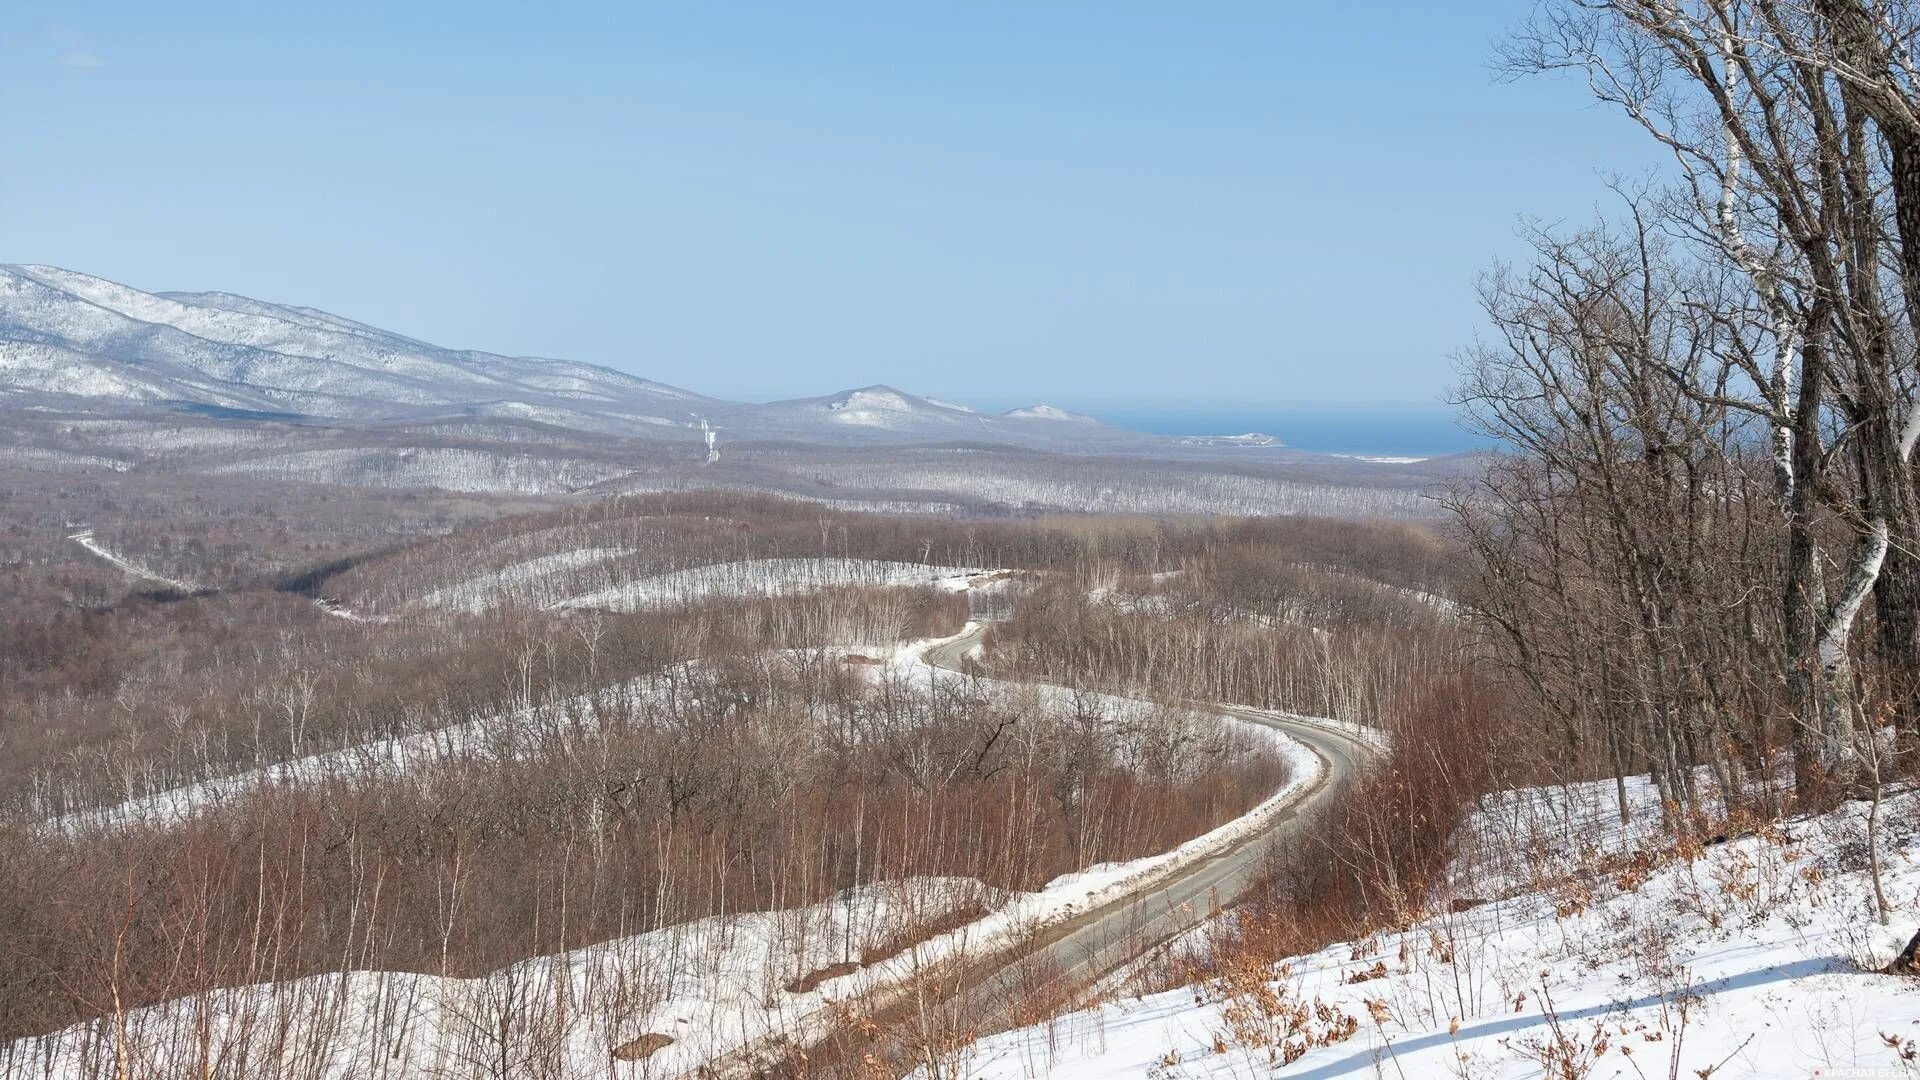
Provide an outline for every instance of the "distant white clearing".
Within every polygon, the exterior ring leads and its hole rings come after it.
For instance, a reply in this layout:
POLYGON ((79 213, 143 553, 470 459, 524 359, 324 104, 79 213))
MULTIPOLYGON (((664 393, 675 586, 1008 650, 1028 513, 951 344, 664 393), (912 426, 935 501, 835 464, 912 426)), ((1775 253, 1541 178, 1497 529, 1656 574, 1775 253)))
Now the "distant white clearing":
POLYGON ((631 549, 609 547, 572 550, 530 559, 435 590, 420 598, 419 603, 424 606, 477 614, 497 605, 509 596, 524 590, 526 586, 553 575, 589 566, 629 554, 631 549))
POLYGON ((1377 464, 1412 464, 1427 461, 1428 457, 1420 456, 1375 455, 1354 454, 1333 454, 1329 456, 1377 464))
POLYGON ((956 592, 968 589, 996 572, 980 569, 875 560, 832 558, 790 558, 736 561, 695 567, 627 582, 561 601, 553 606, 560 609, 646 610, 689 605, 716 597, 739 598, 793 595, 840 587, 902 587, 928 585, 956 592))
POLYGON ((184 592, 194 592, 198 587, 190 583, 164 576, 123 558, 100 545, 96 540, 94 530, 89 527, 69 535, 70 540, 134 577, 184 592))

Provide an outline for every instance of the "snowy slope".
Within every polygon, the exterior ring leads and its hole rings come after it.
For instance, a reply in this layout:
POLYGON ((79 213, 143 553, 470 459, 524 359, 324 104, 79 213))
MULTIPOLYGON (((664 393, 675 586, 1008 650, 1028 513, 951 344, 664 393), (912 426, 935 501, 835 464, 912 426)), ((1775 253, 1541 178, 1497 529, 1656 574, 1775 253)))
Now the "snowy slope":
POLYGON ((180 405, 357 421, 482 416, 528 419, 573 430, 701 441, 701 422, 719 428, 722 446, 745 439, 797 441, 833 445, 965 440, 1049 449, 1080 449, 1089 439, 1109 447, 1147 448, 1171 445, 1171 441, 1091 421, 1061 426, 1065 413, 1045 407, 992 416, 880 385, 823 397, 759 404, 723 401, 591 364, 445 348, 311 308, 276 304, 220 292, 150 292, 47 265, 0 265, 0 400, 51 401, 59 404, 180 405))
POLYGON ((959 1073, 975 1077, 1455 1077, 1525 1080, 1541 1077, 1907 1077, 1920 1075, 1920 981, 1870 973, 1891 958, 1920 919, 1920 796, 1906 795, 1882 808, 1888 822, 1907 823, 1887 840, 1886 886, 1896 915, 1888 928, 1872 919, 1863 853, 1864 809, 1858 806, 1718 844, 1676 844, 1645 823, 1653 793, 1642 780, 1628 794, 1642 815, 1626 827, 1617 822, 1611 784, 1525 790, 1492 800, 1467 828, 1457 877, 1480 891, 1518 889, 1510 897, 1459 911, 1441 910, 1401 931, 1331 947, 1273 968, 1234 972, 1199 987, 1109 1003, 1049 1024, 990 1037, 960 1054, 959 1073), (1549 838, 1555 857, 1527 872, 1523 856, 1483 865, 1495 836, 1549 838))
POLYGON ((1039 404, 1010 410, 1001 415, 1011 419, 1032 419, 1058 421, 1095 422, 1093 417, 1075 413, 1047 404, 1039 404))
POLYGON ((897 587, 927 585, 960 592, 995 575, 995 571, 876 560, 835 558, 790 558, 753 560, 706 565, 620 583, 559 602, 553 606, 566 609, 595 608, 618 611, 690 606, 714 597, 743 598, 798 594, 840 587, 897 587))
MULTIPOLYGON (((125 1019, 123 1039, 105 1024, 85 1024, 0 1047, 0 1078, 57 1077, 63 1080, 113 1076, 117 1053, 124 1053, 135 1077, 196 1076, 208 1058, 225 1063, 218 1075, 296 1075, 321 1080, 400 1080, 497 1075, 632 1077, 674 1075, 770 1032, 793 1030, 826 1003, 899 975, 906 959, 829 981, 805 993, 784 989, 796 976, 818 970, 971 899, 995 904, 1005 899, 968 880, 921 878, 866 887, 807 908, 699 920, 530 960, 475 978, 366 970, 222 990, 133 1011, 125 1019), (667 1036, 670 1043, 643 1064, 618 1061, 611 1052, 647 1035, 667 1036), (488 1072, 504 1053, 524 1071, 488 1072)), ((965 944, 965 940, 920 946, 922 958, 965 944)), ((1015 907, 1034 903, 1024 896, 1011 898, 1015 907)))
POLYGON ((593 416, 637 415, 683 417, 703 400, 696 395, 592 365, 445 349, 323 313, 218 294, 152 294, 90 276, 45 266, 0 266, 0 387, 87 396, 174 400, 264 411, 356 418, 415 415, 449 407, 482 407, 513 400, 593 416))
POLYGON ((733 417, 731 422, 771 434, 828 429, 841 442, 897 441, 904 435, 919 441, 1003 443, 1047 449, 1074 450, 1095 447, 1110 449, 1163 449, 1172 445, 1172 440, 1117 428, 1097 420, 1044 405, 992 415, 885 385, 875 385, 831 395, 775 402, 733 417))

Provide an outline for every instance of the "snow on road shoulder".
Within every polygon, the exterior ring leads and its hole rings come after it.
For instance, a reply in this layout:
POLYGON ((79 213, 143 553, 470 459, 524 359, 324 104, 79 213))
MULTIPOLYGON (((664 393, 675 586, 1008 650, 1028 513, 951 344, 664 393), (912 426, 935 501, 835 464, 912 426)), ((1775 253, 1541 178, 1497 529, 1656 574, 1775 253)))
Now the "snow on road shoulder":
MULTIPOLYGON (((851 978, 826 984, 823 997, 794 1010, 777 1030, 788 1037, 825 1034, 829 1002, 857 1000, 901 983, 931 966, 968 956, 991 955, 1030 934, 1146 890, 1190 866, 1230 850, 1259 833, 1305 789, 1317 783, 1326 766, 1307 746, 1269 726, 1222 714, 1216 719, 1257 732, 1287 759, 1288 779, 1252 810, 1166 852, 1127 861, 1097 865, 1057 877, 1035 892, 1010 894, 999 907, 974 922, 928 940, 851 978)), ((1039 691, 1058 700, 1070 691, 1041 684, 1013 684, 934 666, 925 659, 929 653, 965 642, 977 635, 981 625, 970 621, 955 635, 906 643, 894 649, 879 665, 887 672, 929 682, 970 680, 1002 690, 1039 691)), ((1094 698, 1101 709, 1159 709, 1158 705, 1110 695, 1082 695, 1083 702, 1094 698)))
MULTIPOLYGON (((1319 774, 1321 764, 1309 749, 1269 727, 1226 718, 1263 734, 1289 761, 1289 780, 1253 811, 1162 854, 1070 872, 1032 893, 998 894, 970 881, 902 882, 871 886, 811 908, 707 920, 518 964, 480 979, 453 979, 407 973, 359 972, 233 990, 133 1012, 128 1026, 162 1065, 192 1051, 188 1029, 239 1032, 262 1016, 286 1016, 289 1002, 300 1003, 287 1038, 324 1065, 315 1076, 347 1078, 396 1001, 414 1017, 403 1042, 388 1047, 395 1077, 426 1076, 475 1050, 473 1032, 487 1030, 487 1011, 516 994, 549 994, 564 985, 570 997, 552 1041, 572 1073, 606 1072, 610 1052, 651 1033, 672 1036, 643 1066, 647 1075, 685 1074, 732 1050, 776 1037, 803 1038, 824 1031, 832 1003, 866 998, 943 961, 992 953, 1045 926, 1103 906, 1246 839, 1319 774), (796 989, 794 975, 824 971, 860 949, 847 947, 861 927, 885 926, 903 911, 935 908, 941 888, 951 903, 964 896, 985 903, 989 914, 880 960, 796 989), (612 1009, 592 1006, 635 976, 673 975, 672 984, 612 1009), (308 1005, 329 1021, 309 1032, 299 1007, 308 1005)), ((162 819, 276 779, 291 782, 372 758, 395 772, 485 733, 462 729, 357 748, 350 757, 323 754, 259 773, 168 793, 115 811, 114 818, 162 819)), ((84 1024, 13 1049, 60 1065, 75 1062, 106 1028, 84 1024)), ((933 678, 964 677, 923 664, 923 649, 964 639, 963 635, 896 649, 884 665, 903 664, 933 678)), ((1103 708, 1129 700, 1107 697, 1103 708)))
MULTIPOLYGON (((807 984, 767 982, 817 965, 828 976, 834 959, 844 959, 861 909, 873 926, 914 882, 877 885, 812 908, 708 920, 524 962, 475 980, 365 971, 225 991, 136 1011, 128 1019, 157 1073, 191 1053, 200 1032, 241 1033, 264 1016, 295 1017, 282 1033, 326 1077, 353 1075, 382 1018, 398 1006, 412 1017, 401 1043, 386 1047, 394 1076, 436 1076, 453 1061, 497 1048, 474 1045, 476 1033, 489 1031, 488 1009, 550 997, 556 1028, 541 1033, 546 1048, 572 1072, 607 1072, 610 1053, 650 1034, 670 1036, 643 1068, 650 1076, 691 1070, 730 1050, 776 1036, 803 1036, 823 1030, 832 1003, 860 999, 901 983, 935 963, 996 952, 1029 933, 1143 891, 1189 866, 1232 849, 1261 831, 1298 793, 1317 781, 1325 765, 1309 748, 1267 725, 1222 714, 1217 719, 1258 734, 1288 760, 1287 782, 1248 813, 1163 853, 1066 874, 1033 893, 991 894, 981 886, 941 888, 985 902, 989 914, 873 963, 807 984), (830 931, 799 935, 799 953, 775 956, 784 928, 824 920, 830 931), (633 978, 661 974, 699 976, 634 999, 633 978)), ((398 775, 442 755, 484 749, 500 732, 539 718, 518 714, 319 755, 61 819, 62 827, 79 828, 129 821, 169 821, 273 783, 297 783, 351 769, 398 775)), ((1006 683, 933 667, 925 654, 978 636, 979 624, 969 623, 958 635, 895 647, 875 669, 935 685, 962 679, 1065 704, 1071 693, 1059 687, 1006 683)), ((50 1076, 102 1048, 91 1041, 112 1034, 100 1025, 81 1025, 13 1049, 50 1064, 50 1076)), ((1163 706, 1116 696, 1082 694, 1072 703, 1116 717, 1163 706)), ((956 588, 1000 579, 973 571, 958 571, 956 588)))
MULTIPOLYGON (((903 882, 874 885, 811 908, 705 920, 518 964, 478 979, 453 979, 407 973, 361 972, 238 989, 134 1012, 129 1026, 163 1063, 191 1051, 187 1030, 207 1021, 216 1032, 239 1031, 261 1016, 285 1016, 290 1001, 331 1019, 310 1032, 297 1020, 287 1037, 325 1064, 316 1076, 353 1076, 359 1052, 397 1001, 415 1017, 402 1044, 391 1047, 395 1076, 425 1076, 476 1049, 464 1042, 486 1028, 485 1011, 517 994, 545 994, 565 985, 571 1004, 554 1010, 566 1018, 552 1040, 572 1071, 606 1070, 609 1052, 651 1033, 673 1037, 643 1067, 649 1076, 685 1073, 737 1048, 780 1036, 801 1038, 824 1031, 832 1003, 858 1000, 905 981, 934 963, 994 953, 1035 930, 1109 904, 1246 840, 1319 775, 1323 764, 1304 745, 1265 725, 1222 716, 1259 734, 1288 759, 1288 781, 1252 811, 1164 853, 1064 874, 1033 893, 1000 894, 971 882, 903 882), (989 914, 879 960, 796 989, 793 975, 831 972, 861 928, 898 924, 901 912, 937 908, 942 888, 950 905, 968 897, 987 906, 989 914), (673 975, 675 980, 615 1009, 585 1007, 634 976, 673 975)), ((176 790, 115 808, 62 818, 66 827, 172 820, 268 784, 300 782, 368 764, 393 775, 497 735, 493 728, 534 718, 515 716, 372 744, 176 790)), ((935 681, 969 677, 924 663, 927 649, 962 642, 979 629, 971 623, 960 635, 898 646, 877 667, 935 681)), ((83 1024, 14 1050, 69 1064, 105 1029, 83 1024)), ((1100 709, 1159 708, 1148 703, 1099 694, 1100 709)))

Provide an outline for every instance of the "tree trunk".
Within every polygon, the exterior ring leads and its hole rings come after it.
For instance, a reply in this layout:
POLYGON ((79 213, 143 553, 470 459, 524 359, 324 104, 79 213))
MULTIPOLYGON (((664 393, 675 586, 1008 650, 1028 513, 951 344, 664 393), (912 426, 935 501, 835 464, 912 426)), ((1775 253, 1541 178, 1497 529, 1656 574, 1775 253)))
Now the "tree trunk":
MULTIPOLYGON (((1810 333, 1802 345, 1802 370, 1794 416, 1795 430, 1791 445, 1793 483, 1787 504, 1787 551, 1784 588, 1784 647, 1791 716, 1791 741, 1796 796, 1805 804, 1815 795, 1820 775, 1813 734, 1819 730, 1820 704, 1815 665, 1820 611, 1825 605, 1815 525, 1817 473, 1821 458, 1819 420, 1824 403, 1824 349, 1819 339, 1810 333)), ((1809 325, 1823 325, 1824 312, 1809 325)))
POLYGON ((1890 492, 1900 501, 1891 514, 1892 540, 1879 578, 1874 585, 1873 595, 1876 620, 1875 653, 1894 720, 1902 731, 1913 733, 1920 724, 1920 634, 1920 554, 1920 512, 1916 511, 1913 482, 1903 467, 1896 476, 1890 492))
MULTIPOLYGON (((1920 535, 1920 512, 1907 459, 1911 444, 1912 409, 1882 397, 1873 446, 1866 448, 1877 476, 1872 478, 1884 515, 1891 522, 1893 542, 1873 592, 1878 622, 1876 649, 1897 723, 1908 732, 1920 723, 1920 683, 1914 676, 1920 655, 1920 558, 1913 555, 1920 535)), ((1816 9, 1829 19, 1836 56, 1855 74, 1842 84, 1850 105, 1873 117, 1887 150, 1887 184, 1893 194, 1897 264, 1908 325, 1920 334, 1920 133, 1912 106, 1894 75, 1891 57, 1879 31, 1880 22, 1870 7, 1855 0, 1821 0, 1816 9)))
POLYGON ((1856 617, 1879 577, 1889 546, 1889 526, 1884 518, 1874 518, 1867 533, 1857 543, 1849 561, 1847 580, 1824 619, 1818 646, 1822 673, 1821 700, 1822 765, 1828 769, 1852 774, 1857 755, 1853 669, 1850 656, 1851 631, 1856 617))

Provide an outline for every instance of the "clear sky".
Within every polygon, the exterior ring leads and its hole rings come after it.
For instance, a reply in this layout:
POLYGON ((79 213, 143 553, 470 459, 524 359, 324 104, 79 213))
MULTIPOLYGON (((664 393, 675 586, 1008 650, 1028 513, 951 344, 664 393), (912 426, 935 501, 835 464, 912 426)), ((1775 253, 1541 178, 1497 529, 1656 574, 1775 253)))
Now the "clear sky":
POLYGON ((314 306, 447 345, 593 361, 709 393, 762 400, 881 382, 953 399, 1213 402, 1432 399, 1452 381, 1447 354, 1474 332, 1473 275, 1492 258, 1513 252, 1520 215, 1584 222, 1605 199, 1605 174, 1643 172, 1659 160, 1643 140, 1565 81, 1495 82, 1491 44, 1526 14, 1531 0, 1412 4, 1177 3, 565 4, 181 4, 0 0, 0 261, 47 262, 153 289, 217 289, 314 306))

